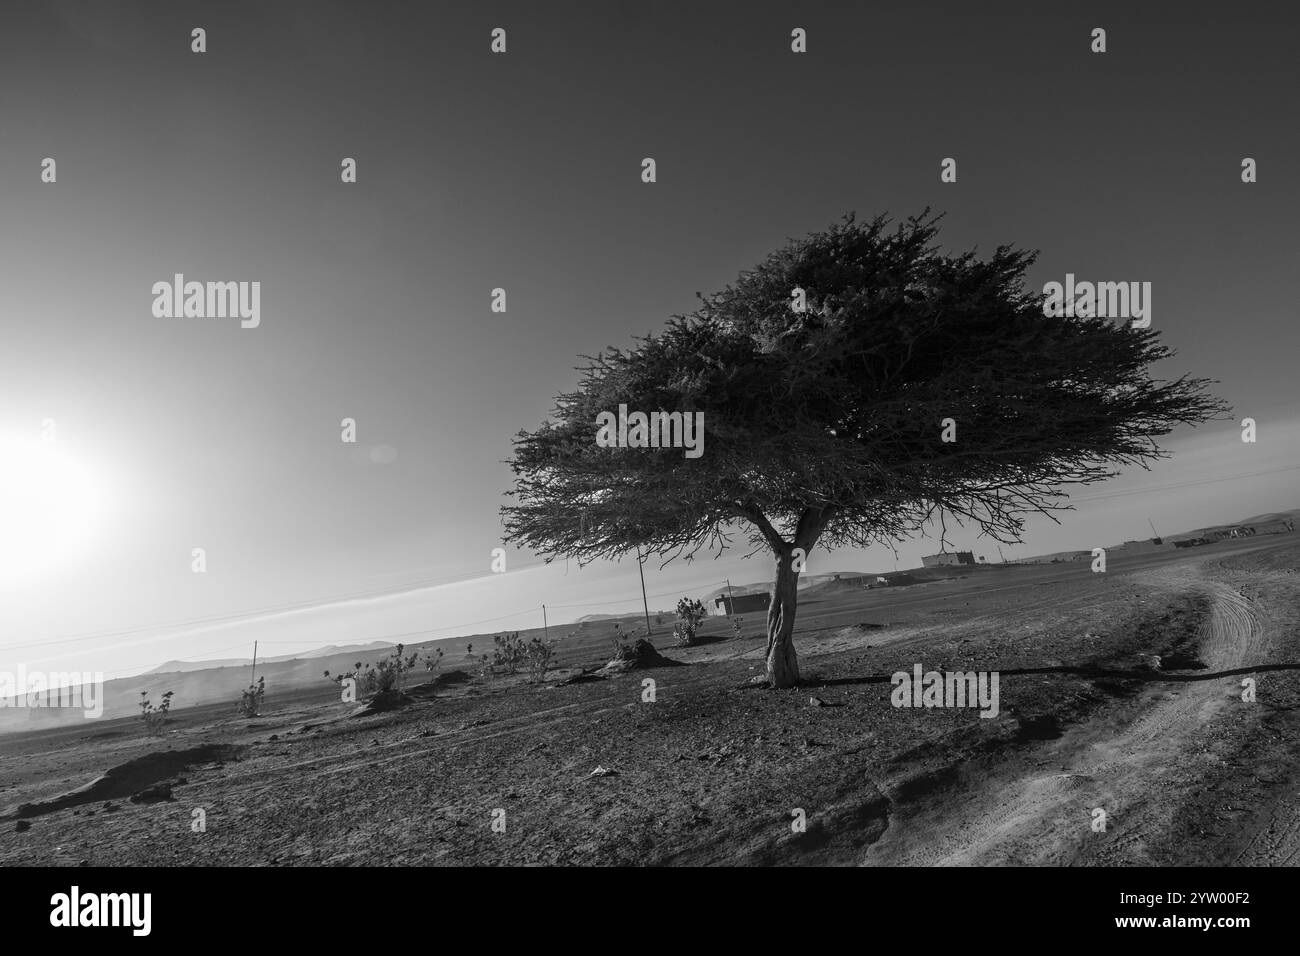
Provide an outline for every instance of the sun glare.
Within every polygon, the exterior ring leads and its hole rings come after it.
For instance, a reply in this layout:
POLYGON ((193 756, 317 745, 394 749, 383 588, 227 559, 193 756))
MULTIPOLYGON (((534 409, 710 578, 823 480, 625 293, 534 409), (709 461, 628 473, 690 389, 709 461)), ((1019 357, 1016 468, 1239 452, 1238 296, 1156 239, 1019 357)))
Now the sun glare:
POLYGON ((0 586, 10 585, 55 568, 82 552, 91 539, 98 514, 98 492, 90 472, 56 442, 45 442, 0 435, 0 586))

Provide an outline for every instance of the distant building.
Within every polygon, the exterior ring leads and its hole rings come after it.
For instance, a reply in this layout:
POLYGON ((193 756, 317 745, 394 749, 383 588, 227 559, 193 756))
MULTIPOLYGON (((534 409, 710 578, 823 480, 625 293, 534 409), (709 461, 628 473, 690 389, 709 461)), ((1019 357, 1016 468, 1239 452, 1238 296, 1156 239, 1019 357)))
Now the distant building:
POLYGON ((922 557, 924 568, 956 565, 975 565, 973 552, 965 551, 963 552, 948 552, 922 557))
POLYGON ((761 611, 765 611, 770 607, 771 595, 767 591, 761 593, 734 595, 734 602, 725 594, 718 596, 715 600, 715 615, 724 615, 729 617, 737 614, 761 611))

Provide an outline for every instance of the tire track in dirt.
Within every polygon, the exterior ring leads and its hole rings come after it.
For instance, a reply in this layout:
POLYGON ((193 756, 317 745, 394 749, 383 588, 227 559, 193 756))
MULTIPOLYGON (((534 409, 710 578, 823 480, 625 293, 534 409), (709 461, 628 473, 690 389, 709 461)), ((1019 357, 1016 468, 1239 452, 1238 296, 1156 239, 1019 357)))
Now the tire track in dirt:
MULTIPOLYGON (((1289 758, 1293 745, 1295 722, 1282 720, 1275 729, 1259 727, 1252 742, 1258 745, 1257 757, 1267 769, 1271 756, 1292 768, 1278 779, 1280 792, 1253 829, 1241 850, 1230 861, 1232 866, 1300 866, 1300 775, 1289 758)), ((1295 636, 1297 621, 1300 616, 1300 584, 1295 566, 1272 566, 1263 573, 1263 581, 1270 595, 1276 595, 1269 622, 1280 641, 1288 640, 1281 653, 1293 656, 1298 642, 1295 636)), ((1293 689, 1290 698, 1283 690, 1276 702, 1286 711, 1296 707, 1293 689)))
MULTIPOLYGON (((863 862, 897 864, 982 865, 1004 863, 1034 864, 1074 862, 1087 848, 1093 808, 1101 808, 1123 828, 1098 854, 1099 861, 1118 863, 1144 860, 1146 839, 1167 824, 1168 802, 1155 795, 1170 784, 1168 770, 1179 767, 1185 776, 1194 762, 1185 752, 1186 736, 1222 711, 1229 701, 1220 682, 1181 684, 1177 693, 1153 692, 1151 706, 1126 726, 1107 726, 1094 721, 1067 731, 1061 739, 1041 746, 1032 756, 1038 765, 1048 761, 1061 769, 1046 774, 1022 760, 988 770, 967 770, 960 778, 967 786, 947 787, 914 809, 895 807, 900 831, 923 835, 924 841, 888 835, 869 850, 863 862), (1018 777, 998 787, 996 775, 1018 777)), ((1198 630, 1197 643, 1203 662, 1216 671, 1263 661, 1268 641, 1254 605, 1231 585, 1206 578, 1203 567, 1174 567, 1137 573, 1134 577, 1153 590, 1204 593, 1214 602, 1198 630)))
MULTIPOLYGON (((1111 843, 1098 850, 1097 859, 1101 863, 1151 862, 1145 847, 1153 834, 1167 830, 1172 821, 1173 809, 1167 795, 1176 780, 1185 785, 1203 774, 1199 771, 1215 769, 1210 757, 1188 753, 1187 737, 1221 717, 1230 700, 1222 682, 1208 682, 1183 685, 1173 699, 1162 700, 1134 723, 1130 731, 1111 742, 1095 745, 1100 759, 1094 772, 1112 778, 1118 777, 1116 805, 1121 815, 1121 830, 1111 843)), ((1268 640, 1257 609, 1240 591, 1226 583, 1207 580, 1187 581, 1188 587, 1200 586, 1214 601, 1211 612, 1201 627, 1197 643, 1202 661, 1214 672, 1265 662, 1268 640)))
POLYGON ((1285 803, 1274 808, 1267 826, 1258 831, 1243 850, 1231 863, 1235 866, 1300 866, 1300 806, 1293 797, 1285 803))

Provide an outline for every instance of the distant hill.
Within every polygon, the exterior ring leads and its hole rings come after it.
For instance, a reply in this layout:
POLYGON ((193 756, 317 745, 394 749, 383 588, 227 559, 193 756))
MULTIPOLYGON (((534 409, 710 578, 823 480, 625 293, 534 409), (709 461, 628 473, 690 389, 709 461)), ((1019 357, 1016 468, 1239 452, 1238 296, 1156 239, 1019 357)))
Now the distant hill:
MULTIPOLYGON (((371 654, 378 651, 386 651, 396 646, 388 642, 376 641, 365 644, 349 645, 329 645, 311 650, 276 656, 259 657, 259 665, 263 663, 280 663, 289 661, 311 659, 342 654, 371 654)), ((146 674, 167 673, 184 673, 215 668, 230 667, 251 667, 252 657, 244 658, 192 661, 169 661, 149 670, 146 674)))
POLYGON ((1274 521, 1288 520, 1295 521, 1300 520, 1300 509, 1294 509, 1289 511, 1275 512, 1253 516, 1242 520, 1237 524, 1251 525, 1268 523, 1274 521))
MULTIPOLYGON (((1287 511, 1277 512, 1258 515, 1232 522, 1164 534, 1161 540, 1166 544, 1211 535, 1216 532, 1243 526, 1262 526, 1287 520, 1300 524, 1300 508, 1287 511)), ((1054 559, 1064 561, 1076 560, 1092 554, 1090 550, 1067 551, 1016 558, 1013 563, 1047 563, 1054 559)), ((1133 540, 1144 541, 1151 540, 1150 536, 1139 534, 1133 540)), ((1121 550, 1123 546, 1117 543, 1107 546, 1107 550, 1121 550)))
POLYGON ((1289 511, 1268 513, 1243 519, 1239 521, 1200 528, 1190 531, 1180 532, 1170 536, 1171 540, 1199 537, 1215 532, 1242 526, 1259 526, 1289 520, 1295 523, 1300 522, 1300 509, 1294 509, 1289 511))
POLYGON ((183 661, 175 660, 166 662, 143 673, 149 674, 156 673, 184 673, 213 668, 244 666, 247 667, 251 665, 251 658, 232 658, 230 659, 218 659, 198 661, 183 661))
MULTIPOLYGON (((1034 564, 1073 561, 1078 560, 1085 556, 1091 557, 1091 551, 1075 550, 1049 553, 1025 557, 1015 558, 1007 563, 1034 564)), ((1116 550, 1119 546, 1110 546, 1109 550, 1116 550)))
MULTIPOLYGON (((625 622, 632 627, 644 626, 644 611, 638 611, 621 614, 597 614, 587 615, 576 620, 571 625, 552 625, 552 629, 561 629, 565 627, 576 627, 580 629, 584 629, 590 626, 604 623, 625 622)), ((650 611, 650 618, 660 617, 666 620, 675 620, 675 611, 664 610, 650 611)))
POLYGON ((328 645, 317 650, 264 658, 268 662, 278 662, 343 654, 386 652, 396 647, 394 643, 382 641, 376 641, 365 644, 347 645, 328 645))

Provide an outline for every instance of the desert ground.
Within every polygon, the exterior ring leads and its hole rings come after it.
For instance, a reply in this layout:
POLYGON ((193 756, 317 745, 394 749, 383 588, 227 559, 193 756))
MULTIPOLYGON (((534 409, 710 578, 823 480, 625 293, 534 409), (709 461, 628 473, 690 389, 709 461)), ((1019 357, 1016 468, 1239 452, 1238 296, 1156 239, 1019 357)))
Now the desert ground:
POLYGON ((270 685, 260 718, 240 718, 232 705, 179 709, 162 736, 147 736, 137 718, 0 736, 0 862, 13 865, 605 865, 720 864, 949 865, 1292 865, 1300 863, 1300 573, 1300 543, 1293 534, 1110 560, 1106 573, 1091 573, 1088 563, 971 566, 952 579, 868 591, 820 585, 801 594, 796 635, 804 686, 778 691, 750 686, 766 649, 761 614, 748 614, 739 637, 725 619, 708 618, 695 647, 673 648, 670 625, 654 627, 653 643, 676 664, 604 678, 590 673, 610 659, 612 627, 607 621, 563 629, 556 668, 535 684, 524 674, 483 679, 462 663, 465 639, 447 640, 444 674, 435 684, 408 685, 409 702, 380 714, 341 701, 334 684, 280 695, 270 685), (927 670, 998 671, 1001 713, 985 720, 974 710, 891 707, 890 675, 919 663, 927 670), (1242 680, 1255 678, 1255 702, 1244 702, 1242 680), (791 826, 798 808, 807 820, 802 833, 791 826), (654 680, 654 702, 644 701, 646 679, 654 680))

